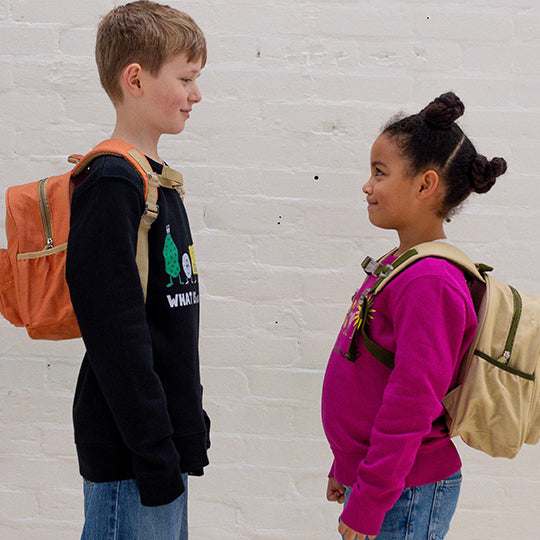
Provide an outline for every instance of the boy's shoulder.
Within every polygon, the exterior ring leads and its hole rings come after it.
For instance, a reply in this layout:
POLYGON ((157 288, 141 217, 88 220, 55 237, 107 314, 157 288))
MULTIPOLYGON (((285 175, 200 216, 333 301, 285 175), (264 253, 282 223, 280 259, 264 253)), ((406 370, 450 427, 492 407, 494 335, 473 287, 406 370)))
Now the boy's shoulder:
POLYGON ((98 178, 122 179, 134 184, 142 189, 142 184, 140 175, 135 169, 127 160, 120 156, 112 155, 103 155, 95 158, 89 168, 89 174, 92 174, 98 178))
POLYGON ((120 156, 110 155, 103 155, 95 158, 90 165, 83 182, 76 188, 75 192, 85 192, 93 187, 106 181, 119 181, 128 185, 134 189, 144 198, 144 186, 140 175, 135 169, 127 160, 120 156))

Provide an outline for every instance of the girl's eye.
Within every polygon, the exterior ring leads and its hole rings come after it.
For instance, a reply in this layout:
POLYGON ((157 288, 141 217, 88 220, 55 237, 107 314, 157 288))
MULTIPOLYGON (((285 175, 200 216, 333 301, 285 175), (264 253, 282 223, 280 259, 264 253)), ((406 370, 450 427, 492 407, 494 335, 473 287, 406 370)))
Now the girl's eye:
POLYGON ((376 167, 375 170, 375 176, 379 176, 383 175, 383 173, 380 169, 376 167))
POLYGON ((184 82, 188 83, 191 82, 192 79, 186 78, 184 78, 180 79, 184 82))

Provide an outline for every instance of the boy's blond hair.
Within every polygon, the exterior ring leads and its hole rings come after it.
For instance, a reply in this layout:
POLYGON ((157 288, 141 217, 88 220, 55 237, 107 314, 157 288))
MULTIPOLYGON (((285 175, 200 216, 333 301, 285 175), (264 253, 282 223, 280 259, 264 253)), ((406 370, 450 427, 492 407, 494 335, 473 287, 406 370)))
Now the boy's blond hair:
POLYGON ((138 63, 153 75, 157 75, 163 64, 171 57, 181 53, 185 54, 188 62, 201 60, 203 67, 206 62, 206 42, 203 32, 189 15, 176 9, 147 0, 140 0, 115 8, 103 17, 98 27, 95 53, 101 84, 114 104, 120 103, 123 98, 119 78, 122 69, 132 63, 138 63))

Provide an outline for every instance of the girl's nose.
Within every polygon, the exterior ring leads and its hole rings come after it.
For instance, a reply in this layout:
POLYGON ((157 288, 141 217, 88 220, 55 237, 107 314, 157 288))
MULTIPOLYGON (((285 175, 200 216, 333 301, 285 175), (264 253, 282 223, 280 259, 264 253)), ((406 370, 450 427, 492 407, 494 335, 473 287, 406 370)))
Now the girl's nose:
POLYGON ((366 194, 371 194, 373 190, 372 189, 371 183, 369 179, 362 187, 362 191, 366 194))

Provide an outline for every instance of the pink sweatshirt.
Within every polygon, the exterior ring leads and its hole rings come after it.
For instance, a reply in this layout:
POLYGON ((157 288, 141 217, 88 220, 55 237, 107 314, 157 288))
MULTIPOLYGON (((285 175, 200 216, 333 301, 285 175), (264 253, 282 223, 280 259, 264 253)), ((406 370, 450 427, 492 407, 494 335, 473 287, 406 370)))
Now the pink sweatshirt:
MULTIPOLYGON (((377 535, 385 515, 399 497, 404 488, 440 481, 457 472, 461 466, 459 455, 448 435, 443 416, 442 398, 456 382, 459 363, 471 342, 477 326, 476 315, 463 273, 453 265, 442 259, 428 258, 417 262, 400 274, 374 298, 368 332, 374 342, 395 353, 395 368, 391 370, 371 356, 366 349, 360 335, 356 336, 359 356, 354 362, 345 358, 350 344, 361 291, 372 286, 376 278, 370 275, 357 294, 344 322, 329 360, 324 380, 322 395, 322 417, 324 429, 335 459, 330 472, 340 484, 354 487, 341 518, 347 526, 363 534, 377 535)), ((384 262, 392 262, 396 258, 389 256, 384 262)))

